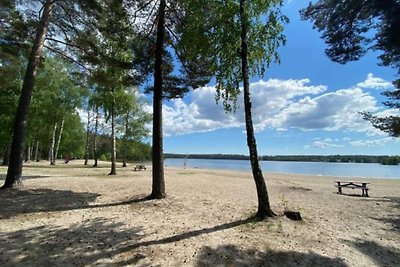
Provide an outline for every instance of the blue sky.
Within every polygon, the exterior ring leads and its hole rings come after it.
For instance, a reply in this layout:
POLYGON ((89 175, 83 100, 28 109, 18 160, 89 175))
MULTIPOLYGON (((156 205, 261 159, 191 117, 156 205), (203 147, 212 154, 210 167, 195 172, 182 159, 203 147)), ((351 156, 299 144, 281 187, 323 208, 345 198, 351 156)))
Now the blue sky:
MULTIPOLYGON (((313 29, 310 22, 300 20, 298 9, 308 6, 309 0, 292 0, 285 4, 283 11, 291 21, 285 28, 287 42, 286 46, 279 49, 282 64, 270 66, 263 77, 252 77, 251 86, 253 109, 253 116, 259 155, 316 154, 320 155, 337 154, 367 154, 376 155, 387 154, 391 155, 400 154, 400 140, 391 138, 374 128, 359 115, 358 111, 371 111, 382 115, 399 114, 387 109, 380 103, 386 99, 379 94, 385 90, 393 88, 391 82, 396 76, 395 70, 377 65, 377 53, 370 53, 358 61, 343 65, 334 63, 327 58, 324 51, 326 46, 320 37, 320 33, 313 29)), ((207 87, 197 89, 185 98, 168 102, 164 106, 164 151, 170 153, 205 153, 248 154, 244 125, 243 98, 239 96, 239 110, 234 114, 226 114, 221 104, 215 105, 215 88, 212 83, 207 87)))

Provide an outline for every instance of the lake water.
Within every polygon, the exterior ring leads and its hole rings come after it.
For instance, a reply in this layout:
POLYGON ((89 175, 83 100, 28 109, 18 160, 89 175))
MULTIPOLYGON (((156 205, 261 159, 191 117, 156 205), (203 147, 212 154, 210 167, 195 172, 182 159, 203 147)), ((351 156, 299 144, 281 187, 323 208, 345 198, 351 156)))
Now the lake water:
MULTIPOLYGON (((295 162, 273 161, 259 161, 263 172, 275 173, 304 174, 343 177, 361 177, 370 178, 393 179, 400 179, 400 166, 390 166, 371 163, 337 163, 315 162, 295 162)), ((248 160, 227 160, 205 159, 186 159, 186 166, 189 168, 214 169, 228 170, 249 171, 251 170, 250 163, 248 160)), ((185 159, 165 159, 165 166, 184 167, 185 159)))

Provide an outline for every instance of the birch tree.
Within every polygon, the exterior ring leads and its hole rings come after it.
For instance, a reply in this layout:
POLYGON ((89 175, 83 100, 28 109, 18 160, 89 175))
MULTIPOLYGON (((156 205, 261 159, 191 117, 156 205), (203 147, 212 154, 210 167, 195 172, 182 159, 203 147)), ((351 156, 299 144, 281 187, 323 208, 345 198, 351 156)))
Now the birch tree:
POLYGON ((216 74, 216 99, 223 101, 224 106, 227 111, 237 110, 237 98, 242 92, 244 97, 244 112, 247 140, 253 176, 257 190, 258 208, 256 216, 262 219, 275 215, 270 206, 267 188, 263 174, 258 161, 257 148, 252 119, 251 98, 249 81, 251 76, 262 76, 272 61, 280 62, 277 48, 285 43, 285 39, 282 33, 283 29, 282 24, 286 22, 287 18, 281 14, 279 9, 283 1, 279 0, 272 0, 266 1, 262 0, 248 1, 244 0, 210 1, 193 1, 189 0, 185 2, 188 15, 184 38, 185 42, 194 43, 196 47, 192 49, 194 59, 198 54, 207 55, 212 59, 210 66, 216 74), (239 88, 241 82, 244 89, 239 88))

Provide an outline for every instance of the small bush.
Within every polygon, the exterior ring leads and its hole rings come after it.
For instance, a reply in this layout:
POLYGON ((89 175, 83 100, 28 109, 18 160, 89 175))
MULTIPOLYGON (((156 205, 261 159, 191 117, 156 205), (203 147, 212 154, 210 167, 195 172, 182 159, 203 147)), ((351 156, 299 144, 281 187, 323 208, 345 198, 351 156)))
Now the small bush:
POLYGON ((100 154, 99 160, 104 161, 108 161, 109 159, 106 154, 102 154, 101 156, 100 154))

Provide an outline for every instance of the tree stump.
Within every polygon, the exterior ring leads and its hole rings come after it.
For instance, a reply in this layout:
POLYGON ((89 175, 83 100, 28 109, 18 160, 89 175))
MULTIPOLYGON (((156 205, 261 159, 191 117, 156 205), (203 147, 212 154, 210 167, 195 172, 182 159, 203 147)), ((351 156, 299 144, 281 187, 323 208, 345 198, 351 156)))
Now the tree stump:
POLYGON ((297 211, 293 211, 287 210, 285 212, 284 210, 284 215, 288 218, 292 220, 296 220, 297 221, 302 220, 302 218, 300 214, 301 213, 297 211))

